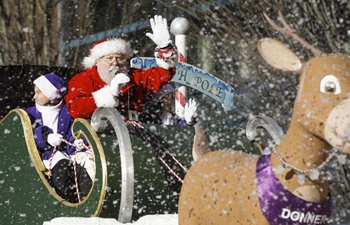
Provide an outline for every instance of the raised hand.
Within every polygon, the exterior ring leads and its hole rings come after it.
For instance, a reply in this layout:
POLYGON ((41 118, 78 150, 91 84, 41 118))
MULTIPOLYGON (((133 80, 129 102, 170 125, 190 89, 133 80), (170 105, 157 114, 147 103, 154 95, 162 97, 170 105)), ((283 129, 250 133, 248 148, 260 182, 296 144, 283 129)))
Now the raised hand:
POLYGON ((195 116, 195 113, 197 108, 197 104, 195 99, 191 99, 186 103, 185 108, 184 117, 187 124, 192 125, 196 122, 194 120, 195 116))
POLYGON ((146 33, 146 37, 147 36, 156 44, 158 48, 164 48, 168 46, 168 45, 173 42, 171 41, 166 19, 159 15, 155 15, 153 20, 153 18, 150 19, 150 22, 153 33, 146 33))

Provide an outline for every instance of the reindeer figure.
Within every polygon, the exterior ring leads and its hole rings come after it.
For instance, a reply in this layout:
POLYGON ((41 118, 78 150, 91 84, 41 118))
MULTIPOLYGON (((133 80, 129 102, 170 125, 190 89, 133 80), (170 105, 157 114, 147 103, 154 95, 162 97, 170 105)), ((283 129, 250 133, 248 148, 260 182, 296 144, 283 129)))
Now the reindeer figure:
POLYGON ((269 151, 265 150, 263 156, 251 155, 243 152, 222 150, 210 152, 200 157, 189 170, 185 178, 180 195, 178 212, 180 225, 201 225, 208 224, 212 225, 243 224, 326 224, 331 212, 331 200, 329 194, 326 166, 331 157, 340 152, 349 154, 350 150, 350 57, 342 54, 325 54, 318 50, 296 35, 283 18, 280 12, 279 16, 283 27, 280 27, 264 14, 267 20, 274 29, 297 40, 305 47, 312 51, 315 57, 303 64, 296 55, 274 39, 263 39, 259 41, 258 48, 261 55, 268 63, 276 68, 300 72, 300 84, 295 102, 291 123, 281 143, 269 151))

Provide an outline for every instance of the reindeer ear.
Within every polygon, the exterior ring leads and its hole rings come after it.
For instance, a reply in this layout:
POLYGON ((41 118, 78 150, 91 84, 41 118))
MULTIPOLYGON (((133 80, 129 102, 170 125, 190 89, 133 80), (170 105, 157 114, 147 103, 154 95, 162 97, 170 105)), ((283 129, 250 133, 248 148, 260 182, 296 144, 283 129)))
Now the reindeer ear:
POLYGON ((295 72, 300 70, 302 67, 302 63, 298 57, 292 51, 277 40, 276 39, 264 38, 265 39, 260 39, 258 43, 258 49, 260 54, 264 60, 272 66, 278 69, 280 69, 286 71, 291 71, 295 72))

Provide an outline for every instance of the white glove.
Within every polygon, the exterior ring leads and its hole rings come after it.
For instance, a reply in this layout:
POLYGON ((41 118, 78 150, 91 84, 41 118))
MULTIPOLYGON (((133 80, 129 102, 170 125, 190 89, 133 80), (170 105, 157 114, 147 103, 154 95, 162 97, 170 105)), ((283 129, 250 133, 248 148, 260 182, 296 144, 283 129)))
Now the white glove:
POLYGON ((54 134, 52 133, 48 135, 47 140, 47 141, 51 146, 56 147, 60 145, 62 141, 63 136, 59 134, 54 134))
POLYGON ((77 164, 79 164, 84 167, 92 180, 94 180, 95 172, 96 165, 95 164, 93 153, 89 150, 84 152, 79 152, 75 154, 75 159, 77 164))
POLYGON ((196 111, 197 107, 197 104, 195 99, 191 99, 186 103, 185 108, 184 117, 187 124, 192 125, 193 125, 194 121, 194 115, 196 111))
POLYGON ((85 145, 83 140, 81 139, 76 139, 75 141, 74 139, 74 144, 76 148, 77 151, 80 151, 85 148, 85 145))
POLYGON ((116 96, 118 95, 122 87, 129 82, 130 82, 130 79, 126 74, 122 73, 118 73, 112 80, 110 84, 110 90, 113 95, 116 96))
POLYGON ((75 158, 76 162, 82 166, 84 166, 87 161, 89 160, 94 161, 93 153, 89 150, 88 150, 84 152, 79 152, 75 154, 75 158))
POLYGON ((153 18, 150 19, 150 22, 153 33, 146 33, 146 37, 147 35, 159 48, 163 48, 168 46, 171 42, 172 43, 168 29, 167 22, 166 18, 161 18, 163 17, 159 15, 155 15, 153 20, 153 18))

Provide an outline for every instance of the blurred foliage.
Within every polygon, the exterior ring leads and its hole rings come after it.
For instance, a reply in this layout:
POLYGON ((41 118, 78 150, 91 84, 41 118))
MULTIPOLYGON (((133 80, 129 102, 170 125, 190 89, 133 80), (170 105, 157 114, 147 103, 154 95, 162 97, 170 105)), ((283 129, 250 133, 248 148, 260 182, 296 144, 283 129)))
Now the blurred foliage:
POLYGON ((6 65, 21 64, 32 64, 71 67, 80 69, 83 58, 88 55, 90 44, 104 37, 120 36, 130 41, 135 51, 135 56, 153 56, 154 45, 144 34, 150 30, 148 20, 156 14, 161 14, 168 19, 169 25, 174 18, 182 16, 190 21, 190 29, 187 35, 188 50, 187 62, 204 69, 232 85, 236 89, 235 108, 232 112, 223 112, 219 104, 190 90, 190 95, 197 98, 203 106, 204 112, 199 112, 200 119, 209 125, 215 123, 211 126, 244 126, 250 115, 264 114, 273 118, 282 126, 284 130, 288 127, 298 82, 297 74, 276 70, 267 65, 259 56, 256 46, 259 39, 265 37, 275 37, 290 47, 305 62, 313 55, 293 39, 285 37, 271 28, 263 16, 264 11, 277 23, 277 11, 281 11, 287 21, 297 34, 316 47, 326 52, 338 52, 349 54, 350 12, 350 0, 317 0, 313 1, 291 0, 250 0, 246 1, 238 0, 160 0, 156 1, 148 0, 107 1, 95 0, 80 1, 64 0, 59 1, 31 0, 1 0, 0 5, 0 64, 6 65))
MULTIPOLYGON (((196 44, 198 39, 209 39, 210 45, 189 47, 198 51, 189 51, 189 61, 195 60, 191 57, 197 55, 195 63, 200 67, 203 62, 199 60, 201 52, 211 53, 205 55, 206 61, 211 63, 210 71, 236 88, 235 104, 236 108, 230 115, 230 120, 235 119, 239 122, 243 120, 243 125, 249 114, 264 114, 273 118, 286 130, 288 126, 295 97, 298 80, 297 74, 276 70, 267 65, 259 56, 256 46, 259 39, 265 37, 272 37, 278 39, 289 46, 304 62, 314 56, 295 40, 284 36, 277 32, 268 24, 263 16, 263 11, 277 22, 277 13, 280 9, 284 17, 297 34, 311 44, 327 53, 338 52, 349 54, 350 18, 350 1, 329 1, 325 0, 315 1, 295 1, 291 0, 275 1, 271 0, 257 1, 203 1, 172 1, 173 7, 186 12, 191 23, 191 31, 188 36, 190 43, 196 44), (210 47, 205 51, 199 51, 205 47, 210 47)), ((168 0, 163 3, 167 5, 168 0)), ((216 107, 213 107, 214 112, 216 107)))

